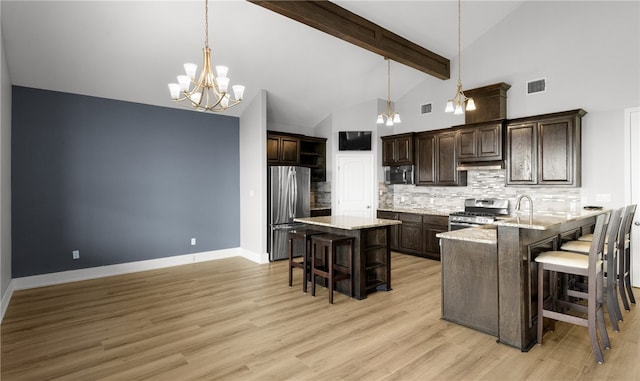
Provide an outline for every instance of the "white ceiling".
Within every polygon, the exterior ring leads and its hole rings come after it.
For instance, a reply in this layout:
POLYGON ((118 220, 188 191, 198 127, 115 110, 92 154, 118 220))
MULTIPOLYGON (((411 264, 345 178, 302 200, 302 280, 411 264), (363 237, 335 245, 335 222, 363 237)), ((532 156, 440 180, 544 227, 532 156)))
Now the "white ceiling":
MULTIPOLYGON (((182 74, 182 64, 187 61, 201 65, 204 40, 204 1, 22 1, 1 0, 2 29, 11 83, 17 85, 169 107, 182 107, 170 100, 166 83, 175 81, 175 75, 182 74)), ((245 1, 209 1, 209 43, 213 53, 213 64, 224 64, 230 67, 231 84, 245 84, 245 100, 251 100, 261 88, 268 91, 268 118, 270 122, 307 128, 314 126, 335 110, 375 99, 386 99, 386 63, 382 57, 245 1)), ((453 0, 425 1, 334 1, 339 5, 453 61, 457 53, 457 2, 453 0)), ((521 5, 524 1, 489 1, 463 0, 462 5, 462 50, 521 5)), ((427 74, 397 63, 391 63, 392 100, 401 97, 427 78, 427 74)), ((246 102, 226 112, 238 117, 246 106, 246 102)), ((452 79, 456 78, 455 67, 452 63, 452 79)))

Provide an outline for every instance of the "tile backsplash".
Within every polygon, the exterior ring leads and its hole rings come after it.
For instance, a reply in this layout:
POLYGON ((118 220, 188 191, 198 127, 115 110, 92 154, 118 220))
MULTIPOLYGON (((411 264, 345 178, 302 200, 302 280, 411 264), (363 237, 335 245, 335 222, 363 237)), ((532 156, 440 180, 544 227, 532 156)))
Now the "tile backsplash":
POLYGON ((310 203, 312 207, 317 206, 331 206, 331 182, 312 182, 310 188, 310 203))
POLYGON ((387 185, 383 183, 379 183, 379 209, 388 209, 425 210, 440 214, 446 214, 464 209, 464 198, 495 198, 510 199, 510 210, 512 214, 518 197, 522 195, 529 195, 533 200, 535 214, 565 214, 577 211, 581 206, 581 188, 545 187, 505 187, 505 169, 497 170, 469 170, 467 176, 467 187, 439 187, 404 185, 387 185))

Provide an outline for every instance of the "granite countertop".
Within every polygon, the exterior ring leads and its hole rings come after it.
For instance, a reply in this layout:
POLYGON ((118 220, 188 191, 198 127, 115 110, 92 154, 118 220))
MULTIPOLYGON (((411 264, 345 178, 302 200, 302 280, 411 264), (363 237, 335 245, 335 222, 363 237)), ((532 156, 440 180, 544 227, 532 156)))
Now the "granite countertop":
POLYGON ((440 209, 430 208, 404 208, 382 207, 378 207, 377 210, 380 211, 394 212, 405 213, 424 214, 433 215, 444 216, 448 216, 453 211, 440 209))
POLYGON ((436 234, 436 237, 444 239, 448 239, 490 244, 497 244, 497 230, 492 226, 488 224, 486 228, 485 226, 479 227, 475 227, 445 232, 436 234))
POLYGON ((494 223, 497 226, 502 226, 522 228, 537 230, 546 230, 561 224, 577 220, 579 219, 591 217, 608 211, 608 209, 603 210, 582 210, 561 215, 555 214, 556 215, 536 214, 534 213, 531 224, 529 224, 529 216, 525 214, 504 219, 500 219, 494 223))
POLYGON ((320 226, 348 230, 357 230, 367 228, 380 227, 384 226, 401 224, 401 221, 395 220, 381 219, 368 217, 347 216, 343 215, 341 216, 327 216, 315 217, 295 218, 294 221, 320 226))

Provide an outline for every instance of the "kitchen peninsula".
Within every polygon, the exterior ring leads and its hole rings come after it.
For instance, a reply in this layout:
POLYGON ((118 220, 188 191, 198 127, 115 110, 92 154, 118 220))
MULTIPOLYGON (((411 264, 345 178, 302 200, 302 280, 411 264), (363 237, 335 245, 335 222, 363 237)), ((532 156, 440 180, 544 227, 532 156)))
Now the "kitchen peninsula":
MULTIPOLYGON (((354 255, 353 270, 354 284, 353 297, 357 299, 364 299, 368 293, 378 290, 385 291, 391 290, 390 231, 391 226, 401 224, 401 221, 366 217, 342 216, 323 216, 317 217, 295 218, 294 221, 312 225, 315 230, 321 230, 330 233, 354 237, 354 255)), ((340 286, 337 291, 341 291, 340 286)))
POLYGON ((442 272, 442 318, 497 336, 499 342, 527 351, 535 343, 537 315, 537 269, 535 257, 542 252, 558 248, 562 242, 575 239, 582 234, 592 231, 597 215, 604 211, 584 211, 561 216, 534 215, 530 223, 528 216, 500 220, 488 228, 471 228, 437 234, 441 240, 442 272))

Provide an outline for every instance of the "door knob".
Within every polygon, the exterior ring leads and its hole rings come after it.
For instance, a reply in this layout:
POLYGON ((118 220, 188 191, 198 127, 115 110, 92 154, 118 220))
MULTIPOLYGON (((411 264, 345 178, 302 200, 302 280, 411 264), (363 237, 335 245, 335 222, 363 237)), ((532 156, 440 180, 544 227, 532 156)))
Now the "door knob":
POLYGON ((640 221, 636 221, 634 224, 637 226, 640 226, 640 221))

